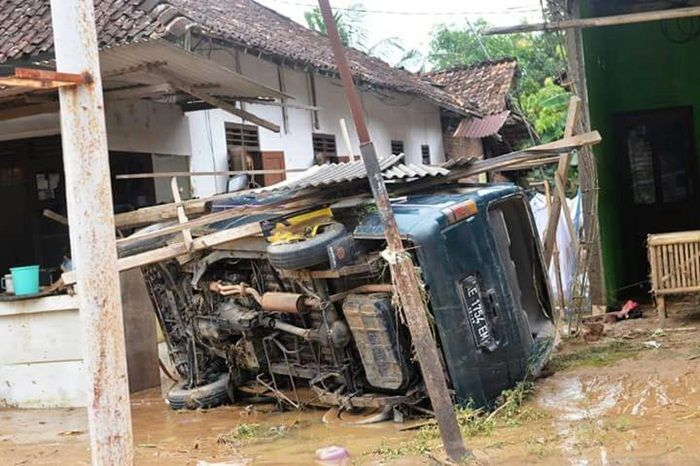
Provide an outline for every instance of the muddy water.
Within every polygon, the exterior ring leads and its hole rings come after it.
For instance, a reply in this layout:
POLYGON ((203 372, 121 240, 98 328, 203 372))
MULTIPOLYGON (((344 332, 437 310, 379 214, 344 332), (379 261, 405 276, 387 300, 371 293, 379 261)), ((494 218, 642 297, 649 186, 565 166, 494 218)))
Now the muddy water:
MULTIPOLYGON (((135 395, 132 400, 132 414, 137 464, 151 465, 162 464, 195 464, 199 461, 236 464, 313 464, 314 453, 317 448, 335 444, 344 446, 351 452, 351 457, 364 463, 372 461, 364 454, 383 444, 390 445, 399 443, 411 435, 399 430, 399 426, 391 422, 370 426, 327 425, 321 421, 324 411, 314 410, 299 412, 272 412, 272 405, 253 405, 246 407, 229 406, 206 411, 173 411, 165 405, 158 391, 149 391, 135 395), (221 444, 218 439, 242 423, 259 424, 265 427, 286 427, 284 435, 279 438, 253 441, 239 445, 221 444)), ((87 421, 83 409, 66 410, 0 410, 0 464, 89 464, 87 421)))
MULTIPOLYGON (((700 465, 700 359, 687 359, 700 352, 698 332, 670 334, 662 338, 654 337, 662 343, 662 349, 645 351, 635 358, 619 361, 607 367, 579 367, 561 372, 538 382, 537 394, 528 406, 542 415, 519 425, 499 425, 491 435, 465 439, 483 464, 610 465, 700 465)), ((393 423, 362 427, 322 423, 323 411, 276 413, 267 405, 227 407, 206 411, 172 411, 163 402, 157 390, 134 395, 132 409, 137 464, 150 465, 196 464, 200 459, 211 463, 309 465, 317 448, 337 443, 349 449, 354 464, 434 464, 429 458, 388 458, 366 453, 380 446, 394 447, 412 439, 412 434, 402 431, 393 423), (271 427, 288 426, 283 437, 235 445, 221 444, 218 439, 243 422, 271 427)), ((83 409, 30 411, 0 410, 0 464, 89 464, 86 418, 83 409)))

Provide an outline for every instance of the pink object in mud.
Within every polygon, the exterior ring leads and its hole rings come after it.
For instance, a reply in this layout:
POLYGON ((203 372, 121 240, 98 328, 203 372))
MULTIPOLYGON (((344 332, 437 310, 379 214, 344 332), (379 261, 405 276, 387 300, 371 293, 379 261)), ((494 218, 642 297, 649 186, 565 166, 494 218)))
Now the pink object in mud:
POLYGON ((349 452, 344 447, 334 445, 322 448, 316 450, 315 455, 316 463, 320 465, 329 466, 344 466, 349 464, 350 456, 349 452))

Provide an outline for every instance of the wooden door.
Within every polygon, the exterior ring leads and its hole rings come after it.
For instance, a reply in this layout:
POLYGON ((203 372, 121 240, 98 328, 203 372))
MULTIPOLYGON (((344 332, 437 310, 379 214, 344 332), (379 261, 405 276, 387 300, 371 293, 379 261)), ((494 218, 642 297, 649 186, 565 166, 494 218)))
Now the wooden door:
MULTIPOLYGON (((262 166, 263 170, 285 170, 285 160, 283 151, 261 151, 262 166)), ((270 174, 264 174, 263 179, 263 185, 268 186, 282 181, 286 179, 286 173, 272 173, 270 174)))
POLYGON ((634 285, 647 280, 649 267, 646 252, 646 238, 648 234, 696 229, 700 227, 697 209, 697 175, 695 169, 695 157, 692 107, 679 107, 617 115, 615 120, 619 189, 621 193, 621 207, 618 214, 622 225, 623 240, 620 246, 624 260, 623 278, 629 289, 639 291, 639 287, 634 285))

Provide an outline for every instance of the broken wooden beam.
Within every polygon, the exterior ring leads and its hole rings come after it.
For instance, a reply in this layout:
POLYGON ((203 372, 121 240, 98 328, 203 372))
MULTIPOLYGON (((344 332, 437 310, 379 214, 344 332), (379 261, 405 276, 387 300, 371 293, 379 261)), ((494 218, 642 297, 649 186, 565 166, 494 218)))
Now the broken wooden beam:
MULTIPOLYGON (((171 179, 171 188, 174 201, 178 205, 176 209, 178 220, 180 225, 186 224, 189 220, 185 212, 184 205, 183 207, 176 176, 171 179)), ((182 230, 183 241, 188 251, 192 249, 193 238, 189 227, 185 226, 182 230)))
MULTIPOLYGON (((545 230, 543 241, 543 253, 545 261, 545 267, 549 267, 553 253, 557 227, 559 222, 562 207, 567 208, 565 201, 562 201, 561 196, 555 196, 552 202, 552 206, 545 230)), ((564 134, 565 138, 573 137, 581 106, 581 99, 576 96, 572 96, 570 100, 564 134)), ((560 184, 564 184, 568 177, 568 172, 572 157, 572 151, 567 151, 560 156, 557 169, 555 173, 555 188, 560 184)), ((572 241, 577 241, 577 235, 572 234, 572 241)), ((568 222, 572 222, 569 217, 568 222)))
POLYGON ((232 176, 244 174, 252 175, 279 174, 305 172, 310 168, 284 169, 270 169, 248 170, 220 171, 186 172, 188 171, 176 172, 150 172, 116 175, 116 180, 135 179, 166 178, 177 177, 213 176, 232 176))
POLYGON ((484 32, 485 35, 493 35, 519 33, 542 31, 556 31, 566 29, 602 27, 664 20, 686 18, 700 16, 700 7, 696 7, 677 8, 607 16, 602 17, 570 19, 558 21, 523 24, 513 26, 497 27, 492 27, 484 32))
POLYGON ((66 226, 68 226, 69 225, 68 218, 51 210, 47 209, 44 209, 43 213, 42 213, 44 217, 48 218, 66 226))
POLYGON ((183 92, 232 114, 238 116, 243 119, 274 132, 279 133, 281 128, 274 123, 259 117, 236 106, 224 100, 214 96, 205 91, 186 83, 173 74, 161 69, 152 69, 151 72, 166 80, 176 88, 183 92))
MULTIPOLYGON (((191 250, 188 249, 184 242, 178 242, 163 247, 126 257, 118 259, 117 266, 119 272, 155 263, 185 255, 191 252, 202 250, 231 241, 251 236, 262 234, 263 230, 259 222, 251 223, 199 237, 193 240, 191 250)), ((62 279, 65 285, 72 285, 76 283, 75 273, 72 271, 62 273, 62 279)))
POLYGON ((85 83, 86 79, 82 74, 59 72, 48 70, 24 68, 17 67, 12 76, 0 76, 0 85, 12 87, 17 87, 37 89, 55 89, 61 87, 72 86, 85 83))

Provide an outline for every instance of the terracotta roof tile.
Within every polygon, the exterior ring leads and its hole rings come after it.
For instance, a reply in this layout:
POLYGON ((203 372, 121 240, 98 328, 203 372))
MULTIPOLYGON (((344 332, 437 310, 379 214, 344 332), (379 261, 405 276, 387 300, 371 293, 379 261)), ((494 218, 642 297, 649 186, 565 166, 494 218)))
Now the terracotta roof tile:
MULTIPOLYGON (((182 34, 191 26, 197 26, 203 33, 226 41, 252 52, 295 66, 317 70, 322 73, 337 73, 327 38, 252 0, 95 0, 99 46, 108 47, 150 38, 164 37, 170 34, 182 34)), ((35 41, 37 31, 51 31, 49 0, 0 0, 0 11, 5 19, 0 21, 0 63, 34 56, 52 50, 52 34, 43 35, 39 41, 35 41), (8 10, 11 18, 6 18, 8 10)), ((348 49, 348 58, 355 77, 365 85, 420 96, 446 108, 467 113, 480 113, 470 102, 436 87, 410 72, 392 67, 385 62, 354 49, 348 49)))
POLYGON ((490 61, 467 67, 458 67, 426 73, 424 76, 432 82, 444 86, 444 90, 466 101, 474 102, 484 114, 490 115, 502 112, 508 109, 507 97, 514 84, 517 73, 517 63, 515 59, 508 58, 497 61, 490 61))

